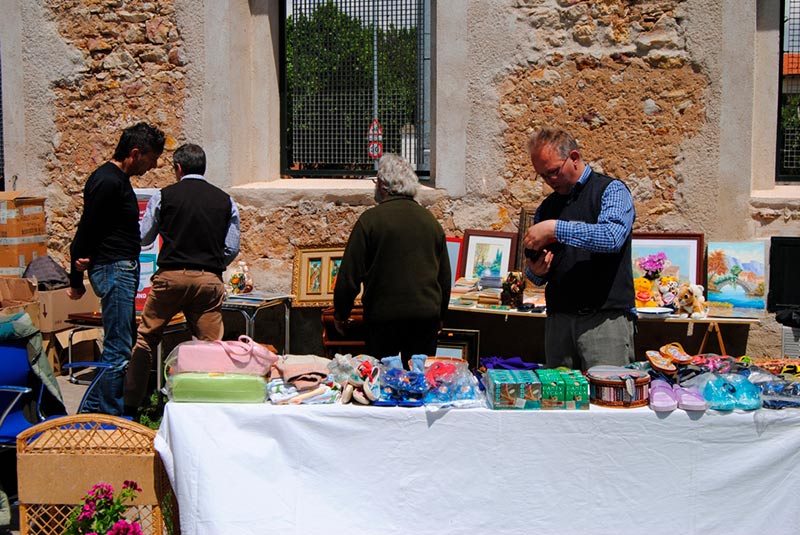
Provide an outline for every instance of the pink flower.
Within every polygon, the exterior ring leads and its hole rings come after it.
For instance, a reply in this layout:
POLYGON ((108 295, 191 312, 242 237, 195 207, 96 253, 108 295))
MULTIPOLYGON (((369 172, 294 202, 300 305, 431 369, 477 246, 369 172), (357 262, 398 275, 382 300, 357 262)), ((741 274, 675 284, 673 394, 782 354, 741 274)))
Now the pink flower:
POLYGON ((123 483, 123 489, 131 489, 137 492, 142 492, 142 489, 138 486, 137 482, 130 480, 125 480, 123 483))
POLYGON ((107 535, 142 535, 141 527, 137 522, 129 523, 125 520, 118 520, 114 525, 110 531, 108 531, 107 535))
POLYGON ((142 535, 142 530, 137 518, 133 523, 122 518, 129 506, 129 505, 142 490, 135 481, 128 480, 123 483, 122 489, 115 497, 112 485, 101 483, 93 486, 84 499, 80 507, 75 509, 70 513, 64 534, 69 535, 142 535))

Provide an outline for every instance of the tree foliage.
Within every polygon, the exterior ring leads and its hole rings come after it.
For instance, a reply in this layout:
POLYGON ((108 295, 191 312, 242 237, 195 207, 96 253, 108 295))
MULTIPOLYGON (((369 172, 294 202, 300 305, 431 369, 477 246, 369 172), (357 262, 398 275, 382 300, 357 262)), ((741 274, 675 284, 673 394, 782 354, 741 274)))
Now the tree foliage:
POLYGON ((287 119, 288 161, 291 167, 302 169, 369 169, 373 166, 366 156, 366 132, 373 118, 374 52, 377 48, 378 80, 378 118, 384 133, 384 151, 399 152, 403 129, 415 124, 418 88, 417 27, 375 27, 371 21, 357 19, 344 11, 332 0, 315 6, 313 11, 289 17, 286 22, 286 43, 287 119), (325 147, 325 153, 312 151, 325 147))

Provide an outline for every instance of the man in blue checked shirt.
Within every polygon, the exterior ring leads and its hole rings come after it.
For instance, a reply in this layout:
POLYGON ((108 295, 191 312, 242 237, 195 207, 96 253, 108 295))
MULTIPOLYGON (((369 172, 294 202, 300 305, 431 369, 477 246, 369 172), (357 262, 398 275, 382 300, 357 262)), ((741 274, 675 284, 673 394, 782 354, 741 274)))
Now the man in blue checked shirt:
POLYGON ((632 195, 624 183, 594 171, 583 161, 575 138, 564 130, 545 128, 531 135, 526 145, 535 172, 553 191, 541 204, 535 213, 534 225, 527 229, 523 241, 526 251, 526 276, 538 286, 546 284, 545 292, 547 311, 545 330, 545 354, 548 367, 564 366, 584 370, 599 364, 624 366, 634 360, 635 305, 631 253, 631 239, 635 210, 632 195))

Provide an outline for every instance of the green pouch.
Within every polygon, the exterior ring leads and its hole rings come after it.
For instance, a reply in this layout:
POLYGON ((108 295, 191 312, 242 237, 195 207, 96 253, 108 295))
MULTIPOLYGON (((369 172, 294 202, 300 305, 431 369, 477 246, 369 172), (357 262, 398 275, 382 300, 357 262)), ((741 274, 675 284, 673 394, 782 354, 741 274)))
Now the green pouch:
POLYGON ((266 399, 266 382, 262 377, 254 375, 240 374, 206 373, 186 372, 169 376, 167 387, 170 400, 177 402, 207 402, 230 403, 263 403, 266 399))

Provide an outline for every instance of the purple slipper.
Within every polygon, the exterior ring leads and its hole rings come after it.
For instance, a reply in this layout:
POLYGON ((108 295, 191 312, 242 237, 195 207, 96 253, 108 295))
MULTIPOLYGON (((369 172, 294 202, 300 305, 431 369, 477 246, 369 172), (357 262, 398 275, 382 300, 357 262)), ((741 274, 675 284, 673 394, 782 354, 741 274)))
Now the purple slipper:
POLYGON ((669 383, 660 379, 655 379, 650 383, 649 406, 654 412, 667 412, 675 410, 678 406, 678 400, 675 392, 669 383))
POLYGON ((698 389, 693 387, 687 388, 676 384, 673 387, 675 396, 678 402, 678 408, 687 411, 705 411, 707 408, 706 400, 698 389))

